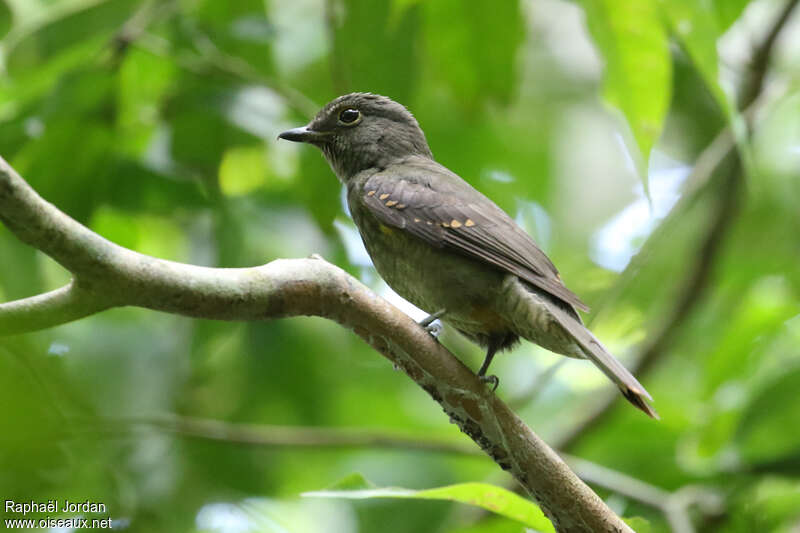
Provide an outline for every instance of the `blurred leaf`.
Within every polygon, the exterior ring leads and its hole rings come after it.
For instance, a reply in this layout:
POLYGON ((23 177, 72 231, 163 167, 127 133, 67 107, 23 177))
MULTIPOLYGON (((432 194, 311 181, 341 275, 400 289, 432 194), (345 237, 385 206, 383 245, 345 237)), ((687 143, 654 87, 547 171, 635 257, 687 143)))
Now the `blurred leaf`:
POLYGON ((34 106, 39 103, 38 99, 58 85, 60 77, 68 75, 70 69, 83 68, 93 60, 105 40, 101 38, 93 38, 78 43, 68 49, 46 64, 39 67, 4 80, 0 85, 0 111, 5 116, 11 116, 15 113, 29 111, 34 106))
POLYGON ((119 81, 116 91, 118 111, 118 123, 123 132, 122 139, 130 154, 138 156, 146 150, 159 121, 162 110, 160 106, 176 82, 179 72, 174 62, 169 57, 163 57, 134 48, 129 48, 126 53, 119 68, 119 81))
POLYGON ((28 337, 0 338, 0 404, 18 406, 8 410, 0 420, 0 468, 4 473, 0 478, 0 490, 15 497, 26 495, 30 496, 51 490, 57 479, 73 466, 73 458, 57 436, 63 435, 63 412, 70 407, 63 397, 54 398, 53 393, 62 386, 65 376, 52 357, 47 356, 42 341, 37 342, 28 337), (63 405, 54 401, 61 400, 63 405))
POLYGON ((297 180, 293 192, 296 197, 312 214, 317 223, 326 231, 331 231, 334 218, 342 212, 341 194, 342 188, 340 184, 323 157, 317 150, 309 147, 300 150, 300 157, 297 180))
POLYGON ((531 533, 535 531, 522 525, 518 522, 501 516, 489 516, 476 523, 465 527, 449 530, 448 533, 531 533))
POLYGON ((13 24, 13 14, 5 1, 0 0, 0 39, 2 39, 8 32, 11 28, 13 24))
POLYGON ((315 496, 319 493, 350 491, 357 491, 377 489, 378 487, 372 482, 367 479, 360 473, 352 473, 328 486, 324 491, 314 491, 303 494, 305 496, 315 496))
POLYGON ((536 505, 520 496, 506 489, 485 483, 464 483, 426 490, 414 490, 394 487, 378 488, 357 473, 347 477, 330 489, 303 493, 307 497, 345 498, 352 499, 390 498, 445 500, 474 505, 514 520, 543 532, 555 531, 552 524, 536 505))
POLYGON ((0 288, 0 300, 12 300, 32 296, 43 289, 41 273, 38 268, 37 256, 39 252, 17 240, 4 226, 0 226, 0 288))
POLYGON ((753 398, 745 410, 735 436, 743 459, 752 464, 778 460, 784 456, 800 454, 800 432, 793 430, 800 427, 800 366, 788 370, 763 385, 760 391, 753 398))
MULTIPOLYGON (((593 38, 606 61, 605 82, 606 99, 625 114, 644 160, 648 159, 651 148, 659 137, 670 100, 671 82, 671 61, 669 56, 667 35, 662 26, 657 6, 648 0, 582 0, 586 14, 586 22, 593 38)), ((644 171, 639 174, 646 179, 644 171)))
POLYGON ((199 173, 201 177, 215 189, 217 184, 218 171, 224 152, 231 147, 251 143, 255 140, 254 136, 233 124, 228 118, 229 103, 236 93, 236 89, 222 84, 216 84, 207 80, 203 83, 195 79, 188 79, 182 85, 181 90, 172 96, 164 113, 172 128, 171 156, 182 166, 199 173))
POLYGON ((666 13, 675 32, 691 58, 694 65, 701 74, 706 85, 714 96, 718 106, 727 114, 734 110, 728 103, 728 98, 719 84, 717 42, 722 32, 712 7, 708 3, 697 0, 661 0, 662 6, 666 13))
POLYGON ((190 19, 196 25, 187 33, 195 48, 204 50, 209 43, 230 57, 222 60, 228 62, 244 61, 250 68, 263 74, 272 74, 273 70, 272 60, 271 43, 275 30, 266 15, 264 0, 238 0, 234 2, 220 2, 216 0, 201 0, 194 6, 193 13, 196 18, 190 19))
POLYGON ((623 518, 624 522, 633 529, 636 533, 649 533, 653 530, 649 521, 641 517, 623 518))
POLYGON ((18 153, 12 162, 40 194, 79 221, 85 221, 96 204, 95 200, 103 195, 112 166, 111 158, 113 141, 112 132, 103 124, 87 120, 84 124, 76 121, 69 123, 58 122, 58 126, 46 127, 44 135, 35 141, 30 143, 18 153), (81 143, 76 143, 74 139, 80 139, 81 143))
POLYGON ((59 7, 50 11, 42 25, 24 29, 19 33, 14 33, 14 39, 10 42, 6 60, 9 73, 13 75, 19 75, 29 70, 37 68, 61 54, 69 51, 72 46, 78 45, 95 36, 102 36, 104 41, 109 40, 131 14, 138 4, 138 0, 106 0, 104 1, 63 3, 59 7))
POLYGON ((517 73, 517 54, 524 37, 523 19, 517 2, 482 2, 466 3, 455 0, 422 3, 425 10, 425 58, 429 65, 429 75, 443 83, 454 95, 457 102, 465 107, 473 108, 484 102, 492 100, 507 103, 515 93, 518 84, 517 73))
POLYGON ((754 281, 747 291, 736 294, 737 302, 728 304, 726 327, 719 327, 720 336, 716 341, 716 347, 708 353, 704 365, 706 369, 706 386, 709 391, 715 390, 740 374, 743 368, 756 370, 758 361, 753 361, 753 355, 759 340, 767 338, 785 328, 785 321, 798 312, 798 304, 794 300, 787 283, 780 276, 768 276, 754 281))
POLYGON ((266 178, 266 165, 264 148, 261 146, 234 147, 226 151, 220 164, 219 175, 220 188, 225 195, 233 196, 246 194, 263 185, 266 178))
POLYGON ((683 161, 694 161, 725 127, 728 121, 724 108, 720 106, 718 97, 706 80, 706 76, 696 65, 689 52, 685 47, 673 49, 673 91, 671 105, 660 144, 660 149, 673 152, 668 155, 683 161), (692 123, 692 127, 685 126, 692 123))
POLYGON ((732 498, 729 509, 730 516, 725 530, 735 532, 760 532, 795 533, 800 522, 800 481, 793 479, 788 479, 783 476, 771 476, 765 478, 755 479, 753 484, 746 489, 741 491, 732 498))
POLYGON ((720 30, 720 34, 725 32, 740 16, 751 0, 713 0, 713 9, 717 19, 718 26, 720 30))
POLYGON ((159 217, 140 215, 134 218, 129 214, 120 213, 108 208, 99 208, 93 214, 90 226, 95 231, 113 242, 145 254, 170 260, 185 261, 188 257, 186 246, 186 237, 180 230, 174 220, 163 217, 159 217))
POLYGON ((418 7, 414 6, 404 10, 395 21, 390 18, 392 5, 388 2, 375 2, 371 0, 343 0, 342 8, 343 17, 334 29, 331 72, 337 92, 363 91, 384 94, 400 101, 408 101, 417 80, 418 60, 416 42, 420 27, 418 7))
POLYGON ((207 195, 204 195, 199 184, 195 181, 157 172, 139 162, 128 159, 122 159, 111 163, 107 179, 102 182, 105 201, 116 207, 133 211, 143 211, 161 214, 171 213, 174 217, 177 208, 187 210, 208 208, 211 202, 207 195))

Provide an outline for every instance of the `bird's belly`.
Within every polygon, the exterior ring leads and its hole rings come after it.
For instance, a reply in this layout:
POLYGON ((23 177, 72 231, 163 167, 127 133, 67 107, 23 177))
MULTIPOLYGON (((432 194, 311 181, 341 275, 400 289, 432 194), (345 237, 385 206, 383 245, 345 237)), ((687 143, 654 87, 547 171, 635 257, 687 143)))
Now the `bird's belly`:
POLYGON ((508 330, 508 325, 501 315, 494 311, 494 301, 501 288, 504 275, 500 271, 469 258, 430 245, 415 237, 400 230, 383 225, 376 221, 372 227, 359 226, 366 248, 378 272, 391 288, 401 296, 419 308, 429 313, 446 310, 445 321, 466 334, 508 330))

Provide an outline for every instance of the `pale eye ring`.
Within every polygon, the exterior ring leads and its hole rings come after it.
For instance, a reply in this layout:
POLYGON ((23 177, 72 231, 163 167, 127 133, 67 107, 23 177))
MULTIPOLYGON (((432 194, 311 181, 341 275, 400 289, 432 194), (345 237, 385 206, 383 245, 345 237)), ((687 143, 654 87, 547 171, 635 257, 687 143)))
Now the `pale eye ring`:
POLYGON ((362 116, 360 111, 356 109, 352 108, 346 108, 339 113, 338 119, 341 124, 348 126, 353 126, 360 122, 362 116))

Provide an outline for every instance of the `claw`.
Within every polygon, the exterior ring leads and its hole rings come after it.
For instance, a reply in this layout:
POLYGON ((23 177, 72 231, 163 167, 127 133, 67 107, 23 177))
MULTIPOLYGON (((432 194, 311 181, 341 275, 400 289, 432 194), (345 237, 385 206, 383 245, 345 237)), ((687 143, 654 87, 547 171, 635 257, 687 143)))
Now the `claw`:
POLYGON ((430 315, 418 323, 423 327, 427 329, 432 323, 441 317, 446 313, 446 309, 442 309, 430 315))
POLYGON ((490 375, 488 376, 484 375, 480 375, 479 378, 481 381, 488 384, 489 383, 493 384, 492 391, 495 392, 499 385, 499 378, 495 375, 490 375))
POLYGON ((426 326, 423 326, 426 331, 432 336, 437 339, 441 334, 443 330, 443 326, 439 323, 433 323, 426 326))
POLYGON ((442 331, 442 324, 434 324, 435 321, 441 317, 446 313, 446 309, 442 309, 430 315, 418 323, 434 338, 438 338, 442 331))

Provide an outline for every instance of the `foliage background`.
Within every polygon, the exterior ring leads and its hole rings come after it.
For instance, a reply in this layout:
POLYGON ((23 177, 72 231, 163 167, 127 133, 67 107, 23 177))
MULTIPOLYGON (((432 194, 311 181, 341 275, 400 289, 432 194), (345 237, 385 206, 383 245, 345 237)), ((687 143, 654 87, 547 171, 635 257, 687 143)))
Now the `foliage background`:
MULTIPOLYGON (((751 64, 753 43, 760 42, 783 3, 776 0, 664 0, 660 3, 620 0, 485 2, 394 0, 236 0, 5 0, 0 3, 0 152, 43 197, 105 237, 145 254, 202 265, 236 267, 320 252, 398 303, 372 269, 342 204, 340 187, 317 150, 276 141, 277 132, 305 123, 321 104, 352 89, 383 93, 407 105, 420 120, 437 159, 493 198, 535 237, 559 267, 568 285, 593 307, 592 328, 628 364, 642 342, 659 330, 702 251, 698 248, 725 182, 717 173, 699 188, 686 181, 694 161, 728 123, 736 124, 747 173, 738 208, 711 271, 710 283, 643 380, 664 420, 656 424, 623 403, 570 444, 569 452, 672 493, 689 502, 698 531, 800 531, 800 268, 800 23, 796 15, 776 45, 752 140, 743 135, 735 101, 751 64)), ((485 458, 398 450, 243 446, 167 432, 148 422, 163 413, 250 424, 348 428, 464 440, 428 397, 350 333, 325 320, 305 318, 247 324, 206 322, 124 308, 44 332, 0 339, 0 495, 17 501, 92 500, 107 503, 118 527, 136 531, 518 532, 521 525, 456 504, 405 500, 343 501, 297 497, 357 471, 379 484, 426 488, 477 479, 507 485, 510 480, 485 458)), ((559 358, 528 344, 494 362, 502 396, 520 401, 519 413, 546 441, 555 443, 578 422, 608 385, 589 363, 570 360, 548 373, 559 358)), ((0 228, 0 301, 28 296, 63 285, 69 278, 59 266, 0 228)), ((600 485, 596 489, 623 516, 643 516, 655 532, 671 530, 662 512, 600 485)), ((441 340, 474 367, 482 358, 478 349, 446 330, 441 340)))

